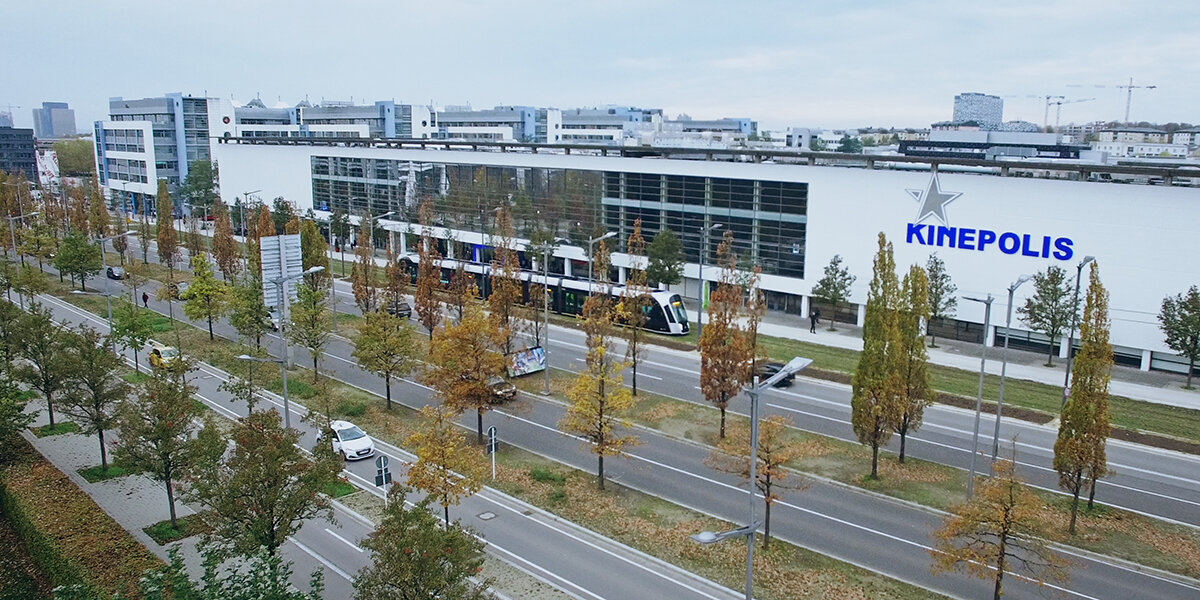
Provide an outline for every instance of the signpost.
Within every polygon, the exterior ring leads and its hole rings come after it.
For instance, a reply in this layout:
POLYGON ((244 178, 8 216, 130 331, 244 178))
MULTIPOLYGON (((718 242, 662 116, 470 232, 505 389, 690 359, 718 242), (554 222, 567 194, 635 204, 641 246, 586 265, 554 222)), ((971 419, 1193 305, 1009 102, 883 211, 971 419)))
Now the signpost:
MULTIPOLYGON (((300 238, 299 234, 262 237, 260 241, 260 261, 264 282, 297 276, 303 271, 300 238)), ((267 286, 264 290, 264 302, 269 308, 279 305, 279 286, 267 286)), ((296 302, 298 279, 293 279, 284 285, 287 291, 288 304, 296 302)))
POLYGON ((388 456, 381 455, 376 458, 375 464, 377 468, 377 472, 375 478, 375 485, 384 488, 385 494, 385 508, 387 501, 387 490, 386 486, 392 483, 392 475, 390 471, 388 456))
POLYGON ((498 449, 497 431, 495 426, 490 426, 487 431, 488 439, 486 453, 491 456, 492 478, 494 482, 495 479, 495 455, 498 449))

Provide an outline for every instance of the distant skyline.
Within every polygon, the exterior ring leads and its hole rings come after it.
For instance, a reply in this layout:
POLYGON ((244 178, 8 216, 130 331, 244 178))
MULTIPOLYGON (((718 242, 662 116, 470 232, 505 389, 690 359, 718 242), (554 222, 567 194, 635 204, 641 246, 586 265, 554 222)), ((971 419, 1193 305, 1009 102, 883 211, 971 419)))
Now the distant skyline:
POLYGON ((489 107, 500 104, 570 108, 610 104, 662 109, 670 119, 684 112, 694 118, 751 117, 764 129, 779 131, 787 127, 920 127, 951 118, 955 93, 980 92, 1004 97, 1004 119, 1043 123, 1046 95, 1095 100, 1062 105, 1062 123, 1124 119, 1126 81, 1158 88, 1134 90, 1131 121, 1200 123, 1200 35, 1200 2, 1181 0, 1134 3, 1111 0, 1013 1, 999 4, 952 1, 833 2, 781 1, 744 2, 623 0, 556 2, 545 0, 402 2, 225 1, 181 4, 143 1, 92 2, 61 0, 55 3, 11 1, 0 7, 5 34, 0 40, 0 54, 8 58, 0 75, 0 111, 11 110, 17 127, 32 127, 31 110, 45 101, 67 101, 75 111, 80 132, 106 116, 109 97, 138 98, 176 92, 247 101, 259 95, 267 105, 327 99, 489 107))

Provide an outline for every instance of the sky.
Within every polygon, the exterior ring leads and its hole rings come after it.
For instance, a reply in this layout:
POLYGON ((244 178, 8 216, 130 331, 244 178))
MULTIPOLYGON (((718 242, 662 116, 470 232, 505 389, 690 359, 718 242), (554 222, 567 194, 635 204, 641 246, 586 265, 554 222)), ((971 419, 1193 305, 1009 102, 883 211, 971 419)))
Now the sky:
POLYGON ((12 111, 17 127, 32 125, 31 109, 46 101, 66 101, 75 109, 77 128, 86 133, 92 121, 105 118, 109 97, 142 98, 174 92, 247 101, 258 96, 266 103, 333 100, 380 101, 488 108, 499 104, 559 107, 621 105, 663 109, 670 119, 684 113, 694 118, 751 117, 769 131, 795 126, 831 129, 869 126, 920 127, 951 118, 954 94, 970 91, 1004 96, 1004 119, 1043 122, 1046 95, 1093 100, 1062 105, 1062 123, 1124 119, 1127 82, 1158 87, 1133 90, 1131 121, 1200 123, 1200 3, 1194 0, 1118 1, 1103 0, 909 1, 709 1, 603 0, 408 1, 206 0, 202 2, 59 0, 5 0, 0 7, 0 58, 0 111, 12 111))

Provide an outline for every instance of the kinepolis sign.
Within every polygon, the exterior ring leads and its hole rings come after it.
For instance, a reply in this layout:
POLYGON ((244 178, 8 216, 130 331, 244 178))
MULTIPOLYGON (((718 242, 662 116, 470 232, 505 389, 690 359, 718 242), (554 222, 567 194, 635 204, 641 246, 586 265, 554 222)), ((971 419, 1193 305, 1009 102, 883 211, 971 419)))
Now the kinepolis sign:
POLYGON ((906 189, 910 196, 920 204, 919 212, 914 221, 907 224, 906 242, 910 244, 951 248, 970 251, 997 251, 1006 254, 1037 258, 1051 258, 1062 261, 1069 261, 1074 254, 1073 243, 1071 238, 1012 232, 1000 232, 989 229, 950 226, 946 214, 946 207, 963 194, 941 190, 936 172, 931 178, 927 189, 906 189), (941 224, 925 222, 931 217, 936 218, 941 224))

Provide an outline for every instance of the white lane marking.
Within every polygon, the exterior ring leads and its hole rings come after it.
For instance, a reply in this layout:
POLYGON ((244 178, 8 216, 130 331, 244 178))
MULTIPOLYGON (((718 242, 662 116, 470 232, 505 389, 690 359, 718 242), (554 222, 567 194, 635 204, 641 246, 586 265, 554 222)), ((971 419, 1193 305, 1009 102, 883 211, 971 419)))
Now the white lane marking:
POLYGON ((329 533, 332 536, 349 546, 355 550, 360 553, 364 553, 366 551, 364 549, 328 528, 324 528, 325 532, 329 533))
POLYGON ((289 536, 287 539, 295 544, 299 549, 312 557, 336 574, 350 582, 354 581, 352 577, 344 571, 293 537, 289 536))
POLYGON ((639 378, 646 377, 644 378, 649 378, 654 380, 663 381, 663 378, 645 373, 638 373, 637 376, 639 378))

